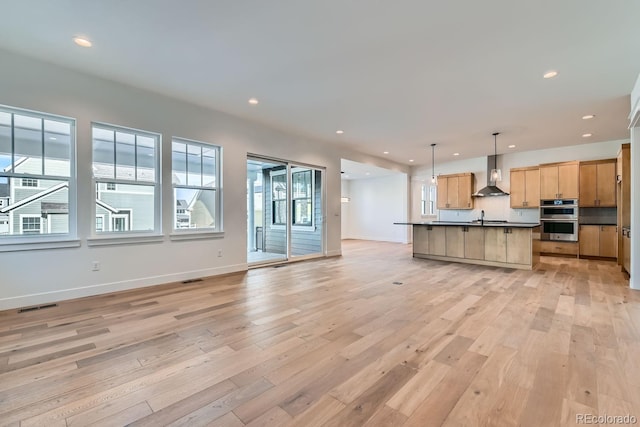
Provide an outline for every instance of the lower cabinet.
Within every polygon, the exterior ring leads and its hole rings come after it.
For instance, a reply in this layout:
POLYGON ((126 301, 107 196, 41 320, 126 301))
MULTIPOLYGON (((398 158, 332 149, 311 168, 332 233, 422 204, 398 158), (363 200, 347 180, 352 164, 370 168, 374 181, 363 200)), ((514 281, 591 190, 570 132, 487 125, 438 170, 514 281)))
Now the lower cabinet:
POLYGON ((415 257, 498 266, 525 269, 531 269, 538 261, 533 252, 532 229, 526 228, 495 227, 458 225, 444 226, 420 225, 416 224, 413 228, 413 252, 415 257))
POLYGON ((582 256, 593 256, 613 258, 617 258, 617 227, 613 225, 580 225, 579 232, 579 254, 582 256))
POLYGON ((630 275, 630 249, 631 245, 630 240, 630 233, 628 230, 624 230, 623 233, 623 267, 626 272, 630 275))
POLYGON ((465 227, 465 231, 464 250, 465 258, 469 259, 482 260, 485 258, 485 254, 484 231, 482 227, 465 227))
POLYGON ((427 255, 446 256, 446 233, 444 227, 424 226, 413 226, 413 253, 417 254, 427 255))
POLYGON ((532 255, 531 238, 531 231, 527 229, 509 228, 485 228, 485 261, 505 262, 511 264, 530 264, 532 255))
POLYGON ((462 226, 451 226, 445 228, 446 241, 446 245, 445 252, 447 257, 465 258, 465 228, 469 228, 462 226))

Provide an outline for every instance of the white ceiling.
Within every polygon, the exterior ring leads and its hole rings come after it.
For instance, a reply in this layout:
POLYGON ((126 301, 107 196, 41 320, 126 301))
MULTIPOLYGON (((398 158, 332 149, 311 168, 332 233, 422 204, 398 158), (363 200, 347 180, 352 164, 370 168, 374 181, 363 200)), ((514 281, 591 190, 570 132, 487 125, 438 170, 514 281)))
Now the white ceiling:
POLYGON ((351 161, 347 159, 341 159, 341 180, 348 180, 378 178, 402 173, 400 172, 367 164, 351 161))
POLYGON ((436 162, 449 160, 454 152, 462 153, 458 159, 482 156, 493 152, 492 132, 499 130, 498 153, 508 152, 507 144, 515 144, 518 151, 628 138, 629 94, 640 69, 640 1, 634 0, 483 0, 450 1, 418 0, 333 0, 313 1, 279 0, 134 0, 33 0, 1 2, 0 47, 223 111, 298 134, 349 146, 357 150, 407 164, 430 164, 430 143, 436 143, 436 162), (95 42, 90 50, 73 45, 71 37, 82 34, 95 42), (541 75, 552 68, 560 71, 556 79, 544 80, 541 75), (580 119, 584 114, 597 114, 591 122, 580 119), (261 102, 255 107, 246 102, 253 96, 261 102), (580 136, 588 131, 594 135, 587 140, 580 136))

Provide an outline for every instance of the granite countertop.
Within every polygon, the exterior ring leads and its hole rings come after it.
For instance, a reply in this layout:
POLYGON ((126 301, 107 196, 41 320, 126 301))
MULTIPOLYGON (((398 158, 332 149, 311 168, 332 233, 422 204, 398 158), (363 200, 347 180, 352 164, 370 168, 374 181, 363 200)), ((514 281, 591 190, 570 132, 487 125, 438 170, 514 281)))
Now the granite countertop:
POLYGON ((466 221, 434 221, 412 222, 398 222, 393 224, 400 225, 415 225, 438 226, 461 226, 484 227, 523 228, 534 228, 541 225, 538 223, 528 223, 516 222, 496 221, 486 220, 482 223, 479 221, 474 221, 470 222, 466 221))

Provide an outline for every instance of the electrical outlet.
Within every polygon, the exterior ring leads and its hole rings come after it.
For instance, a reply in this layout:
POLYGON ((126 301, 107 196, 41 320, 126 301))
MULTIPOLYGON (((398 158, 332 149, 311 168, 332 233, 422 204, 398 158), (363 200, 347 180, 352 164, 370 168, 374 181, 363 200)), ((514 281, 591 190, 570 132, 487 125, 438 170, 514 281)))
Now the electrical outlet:
POLYGON ((99 271, 100 269, 100 262, 98 261, 93 261, 92 264, 92 271, 99 271))
POLYGON ((218 257, 222 257, 223 256, 223 252, 222 249, 219 249, 218 252, 218 257))

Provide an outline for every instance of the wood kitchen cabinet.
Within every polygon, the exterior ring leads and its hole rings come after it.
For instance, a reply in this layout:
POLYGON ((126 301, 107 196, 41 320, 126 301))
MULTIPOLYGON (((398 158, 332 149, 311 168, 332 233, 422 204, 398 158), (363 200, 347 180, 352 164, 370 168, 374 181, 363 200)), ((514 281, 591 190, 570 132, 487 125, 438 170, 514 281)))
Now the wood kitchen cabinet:
POLYGON ((579 203, 580 207, 616 207, 616 159, 598 160, 600 161, 581 162, 579 170, 580 170, 579 203))
POLYGON ((532 252, 531 243, 531 234, 530 230, 504 227, 487 227, 484 234, 485 240, 485 261, 505 262, 511 264, 527 264, 531 263, 532 252))
POLYGON ((631 247, 630 239, 631 241, 630 234, 630 229, 624 229, 623 234, 622 232, 623 237, 622 252, 622 266, 625 271, 630 275, 630 245, 631 247))
POLYGON ((617 258, 617 227, 614 225, 580 225, 579 232, 579 252, 580 256, 592 256, 612 258, 617 258))
POLYGON ((494 226, 455 224, 446 225, 442 223, 427 224, 423 223, 413 224, 413 257, 456 262, 531 270, 539 261, 539 249, 534 243, 534 232, 539 227, 517 226, 519 227, 494 226))
POLYGON ((437 193, 437 209, 473 209, 473 197, 472 199, 474 179, 472 173, 461 173, 463 174, 443 175, 438 176, 437 193))
POLYGON ((484 231, 482 227, 465 227, 465 238, 464 242, 465 244, 464 248, 465 258, 470 259, 483 260, 485 247, 484 240, 484 231))
POLYGON ((446 245, 446 250, 445 252, 447 257, 465 258, 465 226, 451 226, 449 227, 445 227, 446 245))
POLYGON ((529 167, 527 168, 514 168, 510 170, 510 204, 511 208, 539 208, 540 196, 540 171, 539 167, 529 167))
POLYGON ((540 177, 540 199, 578 199, 579 195, 579 162, 566 162, 564 163, 550 164, 540 165, 539 169, 540 177))

